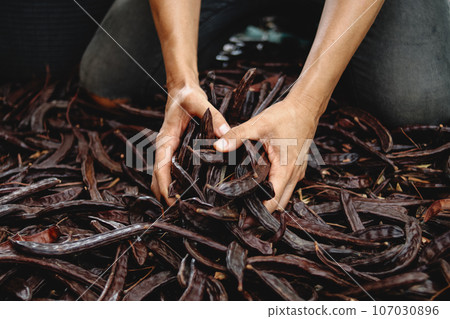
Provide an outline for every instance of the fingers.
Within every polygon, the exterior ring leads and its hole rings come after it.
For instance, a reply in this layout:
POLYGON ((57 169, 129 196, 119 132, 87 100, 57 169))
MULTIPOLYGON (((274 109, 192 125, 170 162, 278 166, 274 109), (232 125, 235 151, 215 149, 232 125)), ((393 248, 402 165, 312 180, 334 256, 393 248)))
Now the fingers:
POLYGON ((296 180, 292 180, 290 181, 289 181, 285 188, 284 192, 280 199, 278 207, 278 209, 283 209, 286 207, 290 200, 297 184, 297 182, 296 180))
POLYGON ((175 202, 175 198, 169 198, 168 193, 168 189, 171 182, 171 159, 175 150, 178 145, 178 138, 172 136, 164 135, 160 135, 157 139, 156 146, 154 167, 153 176, 154 181, 152 181, 152 190, 154 190, 155 195, 159 200, 161 195, 170 206, 175 202))
POLYGON ((160 201, 161 195, 159 188, 159 185, 156 176, 153 176, 151 184, 151 190, 155 196, 158 200, 159 201, 160 201))
POLYGON ((275 195, 272 199, 264 202, 264 204, 268 210, 271 213, 277 209, 285 208, 280 205, 280 201, 285 191, 287 185, 289 181, 290 177, 287 173, 285 167, 280 165, 276 160, 271 160, 271 167, 269 175, 269 180, 272 184, 274 189, 275 195))
POLYGON ((233 151, 240 147, 243 143, 243 140, 249 139, 254 140, 258 140, 262 136, 262 132, 261 127, 262 121, 257 122, 254 117, 248 121, 240 125, 233 128, 221 137, 218 141, 214 143, 214 146, 217 151, 224 152, 228 152, 233 151))
POLYGON ((210 108, 213 119, 213 124, 215 133, 217 137, 221 137, 230 131, 231 128, 223 116, 217 109, 213 107, 214 108, 210 108))
POLYGON ((292 170, 291 166, 278 166, 281 168, 276 167, 272 176, 272 169, 268 179, 273 183, 271 184, 277 183, 277 186, 273 185, 275 192, 275 197, 272 199, 264 203, 267 209, 271 212, 278 209, 283 209, 286 207, 290 200, 297 184, 304 177, 307 165, 307 162, 304 162, 300 167, 296 167, 292 170), (281 172, 277 174, 277 169, 285 172, 283 173, 281 172))

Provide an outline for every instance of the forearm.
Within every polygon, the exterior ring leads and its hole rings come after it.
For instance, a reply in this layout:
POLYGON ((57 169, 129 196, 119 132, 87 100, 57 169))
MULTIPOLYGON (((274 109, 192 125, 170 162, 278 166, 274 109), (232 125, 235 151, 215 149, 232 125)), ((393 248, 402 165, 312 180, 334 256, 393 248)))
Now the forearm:
POLYGON ((198 30, 199 22, 201 0, 149 0, 155 24, 161 44, 165 66, 168 86, 182 84, 184 84, 179 82, 196 80, 198 78, 197 63, 198 30))
POLYGON ((346 67, 351 58, 364 38, 375 19, 382 5, 385 0, 326 0, 316 36, 304 67, 300 76, 287 98, 298 102, 304 105, 313 105, 310 111, 318 117, 325 111, 326 104, 346 67))

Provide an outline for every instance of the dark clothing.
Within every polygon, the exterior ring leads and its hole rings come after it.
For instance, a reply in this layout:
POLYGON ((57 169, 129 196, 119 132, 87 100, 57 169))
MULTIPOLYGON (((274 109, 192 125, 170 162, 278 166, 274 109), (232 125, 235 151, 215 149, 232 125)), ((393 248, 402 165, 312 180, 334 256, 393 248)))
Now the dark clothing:
MULTIPOLYGON (((377 19, 347 68, 346 75, 350 80, 351 94, 357 106, 367 109, 388 125, 399 125, 421 123, 435 124, 448 122, 450 118, 450 9, 448 0, 386 0, 377 19)), ((83 56, 80 72, 81 82, 86 89, 99 96, 110 98, 129 98, 135 100, 144 100, 156 85, 102 30, 98 30, 83 56)), ((308 7, 314 8, 324 4, 321 0, 296 1, 292 0, 271 1, 243 0, 203 0, 199 28, 199 70, 204 69, 211 65, 222 45, 231 34, 244 26, 254 14, 275 13, 280 9, 300 20, 302 15, 308 15, 308 7)), ((103 28, 149 73, 161 84, 165 83, 164 66, 159 42, 147 0, 116 0, 102 23, 103 28)))

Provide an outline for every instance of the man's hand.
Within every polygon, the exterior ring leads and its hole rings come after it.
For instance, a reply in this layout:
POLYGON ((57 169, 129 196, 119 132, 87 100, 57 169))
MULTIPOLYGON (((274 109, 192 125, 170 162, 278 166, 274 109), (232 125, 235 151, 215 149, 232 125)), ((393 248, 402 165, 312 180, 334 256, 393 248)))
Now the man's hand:
POLYGON ((171 182, 171 159, 179 144, 182 135, 192 117, 196 116, 200 119, 209 107, 212 114, 215 133, 219 138, 230 130, 229 126, 224 118, 217 109, 208 102, 206 95, 197 83, 193 82, 190 84, 184 84, 181 86, 169 86, 169 95, 166 107, 164 121, 156 141, 157 146, 155 155, 154 172, 151 188, 153 192, 158 199, 162 196, 170 206, 176 199, 168 197, 168 188, 171 182))
POLYGON ((233 150, 242 144, 242 139, 261 140, 264 144, 271 163, 271 168, 269 179, 273 184, 275 192, 275 198, 265 203, 270 212, 286 206, 299 179, 303 178, 307 164, 304 160, 311 141, 314 135, 320 115, 324 112, 333 91, 345 68, 375 19, 382 5, 385 0, 327 0, 325 4, 314 42, 299 78, 284 101, 275 104, 262 113, 239 126, 234 128, 214 144, 217 150, 227 152, 233 150))
POLYGON ((310 109, 288 99, 283 101, 275 104, 260 114, 246 122, 232 129, 214 144, 216 150, 223 152, 229 152, 240 146, 245 139, 258 140, 262 142, 267 153, 271 165, 269 180, 273 185, 276 197, 264 203, 268 210, 272 212, 277 209, 285 208, 298 181, 304 177, 307 164, 307 153, 316 129, 318 120, 320 114, 309 111, 310 109))

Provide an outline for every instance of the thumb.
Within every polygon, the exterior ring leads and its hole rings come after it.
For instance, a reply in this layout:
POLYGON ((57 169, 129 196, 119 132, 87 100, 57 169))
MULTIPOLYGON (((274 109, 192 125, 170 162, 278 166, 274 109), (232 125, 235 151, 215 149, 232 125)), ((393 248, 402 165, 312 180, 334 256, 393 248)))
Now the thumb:
POLYGON ((230 127, 229 125, 223 116, 216 108, 213 107, 209 110, 211 110, 211 115, 212 113, 214 131, 217 137, 221 137, 223 136, 230 131, 230 127))
POLYGON ((248 121, 235 127, 230 130, 217 141, 213 144, 216 150, 222 152, 228 152, 233 151, 240 147, 245 139, 257 140, 259 139, 258 130, 258 126, 256 125, 253 126, 254 121, 248 121))

